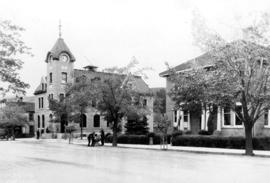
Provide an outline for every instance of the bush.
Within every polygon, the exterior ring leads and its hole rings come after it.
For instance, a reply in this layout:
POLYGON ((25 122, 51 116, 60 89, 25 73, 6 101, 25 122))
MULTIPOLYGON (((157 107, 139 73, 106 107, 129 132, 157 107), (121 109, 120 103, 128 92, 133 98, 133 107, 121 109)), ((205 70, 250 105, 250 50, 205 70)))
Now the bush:
POLYGON ((155 133, 153 132, 152 132, 148 133, 148 135, 149 139, 150 137, 154 137, 155 135, 155 133))
MULTIPOLYGON (((245 149, 245 138, 243 137, 225 137, 205 136, 177 136, 172 138, 172 145, 175 146, 186 146, 207 147, 226 148, 241 149, 245 149)), ((270 138, 268 137, 257 137, 253 138, 253 143, 254 149, 259 150, 270 150, 270 138)))
POLYGON ((183 134, 183 132, 181 131, 174 131, 171 136, 173 137, 171 138, 174 138, 183 134))
POLYGON ((201 130, 197 133, 200 135, 211 135, 212 133, 206 130, 201 130))
MULTIPOLYGON (((117 143, 122 144, 149 144, 149 138, 145 135, 119 135, 117 139, 117 143)), ((112 143, 112 139, 113 137, 114 136, 111 135, 107 136, 106 141, 106 142, 111 143, 112 143)))

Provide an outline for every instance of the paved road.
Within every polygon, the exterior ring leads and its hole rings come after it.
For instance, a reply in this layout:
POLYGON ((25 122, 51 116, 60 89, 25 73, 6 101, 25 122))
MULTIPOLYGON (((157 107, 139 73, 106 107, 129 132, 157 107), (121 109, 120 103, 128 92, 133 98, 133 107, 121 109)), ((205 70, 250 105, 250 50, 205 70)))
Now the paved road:
POLYGON ((165 183, 174 182, 189 183, 196 182, 201 183, 205 182, 226 183, 240 182, 249 183, 259 182, 261 183, 270 181, 270 159, 266 158, 224 155, 197 154, 193 153, 175 152, 171 152, 152 150, 128 149, 124 148, 98 147, 93 148, 79 145, 70 145, 66 143, 29 140, 21 140, 17 141, 0 141, 0 182, 3 183, 63 183, 84 183, 88 182, 99 183, 126 183, 139 182, 156 183, 160 182, 165 183))

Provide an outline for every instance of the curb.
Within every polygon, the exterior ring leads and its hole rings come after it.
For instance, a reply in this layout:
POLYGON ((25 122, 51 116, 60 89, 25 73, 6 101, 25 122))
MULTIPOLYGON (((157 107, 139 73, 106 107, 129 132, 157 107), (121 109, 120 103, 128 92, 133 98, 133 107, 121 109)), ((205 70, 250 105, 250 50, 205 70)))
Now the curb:
MULTIPOLYGON (((135 149, 147 150, 158 151, 167 151, 182 152, 198 154, 207 154, 224 155, 230 155, 237 156, 250 157, 251 156, 244 156, 246 155, 244 153, 228 152, 215 152, 199 150, 193 150, 175 149, 162 149, 154 148, 148 147, 150 148, 144 147, 140 147, 132 146, 134 147, 128 146, 123 146, 119 145, 115 147, 113 147, 107 144, 105 144, 104 147, 113 148, 118 148, 135 149)), ((266 158, 270 158, 270 155, 256 154, 253 157, 252 155, 251 157, 266 158)), ((80 143, 72 143, 75 145, 87 145, 80 143)))

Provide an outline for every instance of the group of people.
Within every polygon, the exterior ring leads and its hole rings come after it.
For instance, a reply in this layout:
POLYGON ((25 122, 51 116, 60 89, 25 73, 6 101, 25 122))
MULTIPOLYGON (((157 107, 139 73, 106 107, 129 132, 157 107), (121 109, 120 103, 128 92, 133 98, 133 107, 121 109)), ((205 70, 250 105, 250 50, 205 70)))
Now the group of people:
POLYGON ((103 129, 100 130, 100 135, 99 135, 94 132, 89 134, 87 138, 88 140, 88 146, 94 146, 98 143, 100 142, 101 144, 101 146, 103 146, 105 141, 105 134, 103 129))

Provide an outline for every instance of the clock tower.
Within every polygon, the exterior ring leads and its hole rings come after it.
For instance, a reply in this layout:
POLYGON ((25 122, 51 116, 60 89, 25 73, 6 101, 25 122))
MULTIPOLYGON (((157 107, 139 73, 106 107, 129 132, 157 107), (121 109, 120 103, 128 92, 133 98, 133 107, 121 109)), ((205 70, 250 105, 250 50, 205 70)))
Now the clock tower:
POLYGON ((60 34, 59 33, 59 37, 53 47, 47 54, 45 62, 47 63, 47 72, 46 76, 47 80, 47 94, 49 98, 60 100, 65 96, 65 88, 67 84, 72 82, 72 73, 74 68, 74 64, 75 58, 70 50, 64 41, 64 39, 60 37, 62 35, 60 34))

